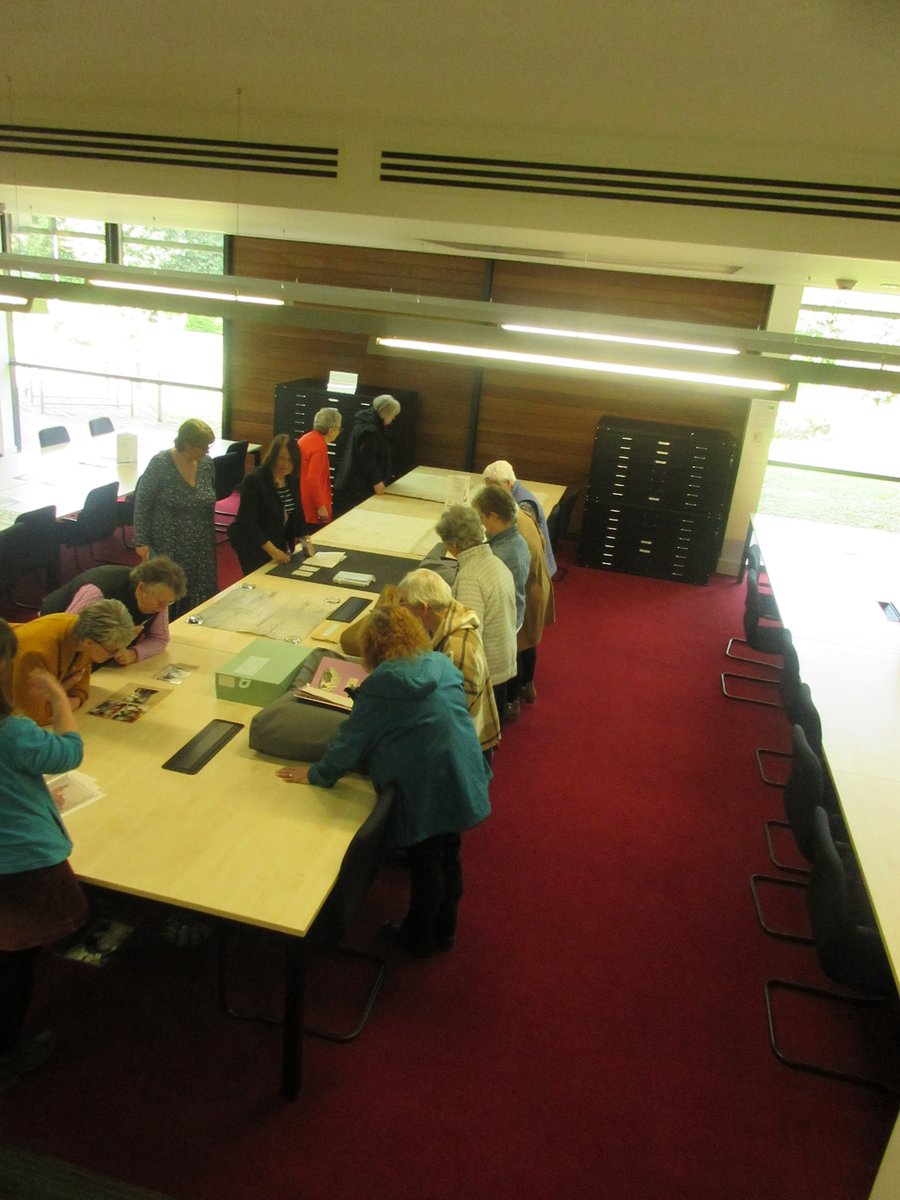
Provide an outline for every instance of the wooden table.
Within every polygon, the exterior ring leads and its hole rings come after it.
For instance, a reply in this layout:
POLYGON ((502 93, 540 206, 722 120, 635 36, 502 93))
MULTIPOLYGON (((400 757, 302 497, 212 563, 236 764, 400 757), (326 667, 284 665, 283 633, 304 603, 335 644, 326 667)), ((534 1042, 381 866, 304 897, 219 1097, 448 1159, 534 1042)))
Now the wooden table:
POLYGON ((443 507, 435 502, 387 494, 370 496, 355 508, 323 527, 312 536, 312 544, 347 550, 377 550, 384 554, 421 559, 439 540, 435 531, 435 526, 443 511, 443 507))
MULTIPOLYGON (((484 485, 481 474, 453 471, 449 469, 420 465, 388 486, 387 494, 431 501, 445 506, 447 496, 448 480, 456 480, 467 486, 469 499, 484 485)), ((535 495, 547 517, 566 491, 565 486, 521 479, 522 484, 535 495)))
POLYGON ((374 602, 378 593, 355 590, 331 584, 319 584, 314 581, 281 577, 268 574, 269 567, 264 566, 234 584, 195 609, 170 624, 171 637, 181 645, 193 645, 226 652, 230 655, 238 653, 252 634, 219 628, 205 623, 197 623, 192 618, 201 618, 221 598, 240 591, 248 586, 297 598, 298 603, 312 601, 321 607, 322 619, 303 640, 314 646, 338 647, 340 634, 345 625, 330 620, 330 614, 348 598, 359 597, 374 602))
MULTIPOLYGON (((77 511, 82 507, 87 493, 94 488, 116 480, 119 484, 119 495, 126 496, 132 494, 141 475, 154 455, 161 450, 173 447, 174 433, 170 429, 142 430, 138 433, 137 458, 130 462, 117 462, 117 433, 105 434, 43 449, 7 454, 0 458, 0 529, 9 527, 20 513, 55 504, 59 515, 77 511)), ((209 448, 212 456, 225 453, 231 441, 218 438, 209 448)), ((251 453, 260 448, 254 444, 247 451, 251 453)))
POLYGON ((215 670, 230 658, 230 652, 173 637, 166 652, 124 669, 104 669, 93 676, 89 702, 78 718, 85 741, 84 771, 96 778, 106 796, 66 817, 75 846, 71 862, 80 879, 95 885, 288 935, 293 952, 288 954, 281 1076, 282 1094, 291 1099, 299 1089, 302 1053, 301 1004, 302 940, 335 883, 346 848, 373 808, 372 785, 360 776, 346 775, 332 791, 283 783, 274 776, 279 761, 249 750, 247 728, 257 708, 215 698, 215 670), (239 722, 246 727, 194 776, 167 771, 161 765, 214 717, 239 722), (91 716, 89 710, 124 688, 138 686, 166 689, 166 697, 132 724, 91 716), (198 669, 178 686, 162 683, 156 678, 169 663, 187 663, 198 669))
MULTIPOLYGON (((894 976, 900 986, 900 623, 888 620, 878 601, 891 601, 900 608, 900 534, 758 515, 751 522, 784 623, 791 631, 802 671, 821 717, 826 758, 894 976)), ((869 1200, 895 1200, 900 1193, 900 1120, 897 1121, 869 1200)))

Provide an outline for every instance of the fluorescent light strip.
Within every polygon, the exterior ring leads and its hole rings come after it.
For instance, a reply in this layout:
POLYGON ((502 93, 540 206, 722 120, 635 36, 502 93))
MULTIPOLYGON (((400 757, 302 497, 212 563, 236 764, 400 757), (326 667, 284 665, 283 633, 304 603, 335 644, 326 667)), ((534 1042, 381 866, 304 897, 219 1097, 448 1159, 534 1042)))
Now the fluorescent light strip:
POLYGON ((148 283, 117 281, 99 278, 88 279, 91 285, 113 289, 155 293, 221 301, 277 306, 283 306, 285 301, 278 298, 242 295, 235 293, 226 293, 156 285, 148 283))
POLYGON ((18 305, 25 306, 29 305, 29 298, 18 295, 6 294, 0 293, 0 304, 18 305))
POLYGON ((522 333, 634 345, 676 350, 734 356, 741 352, 735 348, 714 346, 707 344, 694 344, 607 334, 502 323, 501 328, 510 332, 522 333))
POLYGON ((562 367, 594 372, 708 384, 767 392, 783 392, 788 390, 788 385, 784 383, 679 370, 639 366, 487 348, 396 338, 375 338, 376 345, 394 349, 521 363, 538 366, 562 367))

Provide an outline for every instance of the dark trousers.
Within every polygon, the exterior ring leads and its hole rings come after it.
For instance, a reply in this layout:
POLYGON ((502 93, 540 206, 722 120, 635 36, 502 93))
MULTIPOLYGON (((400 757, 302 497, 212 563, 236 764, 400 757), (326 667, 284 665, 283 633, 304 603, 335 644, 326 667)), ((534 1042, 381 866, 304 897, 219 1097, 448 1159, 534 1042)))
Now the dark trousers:
POLYGON ((409 911, 403 923, 404 935, 411 949, 422 952, 429 952, 441 946, 447 947, 455 937, 458 905, 463 893, 461 858, 461 837, 459 833, 448 833, 427 839, 408 848, 411 890, 409 911))
POLYGON ((19 1042, 33 991, 35 963, 40 948, 31 948, 19 951, 0 952, 0 1055, 10 1053, 19 1042))
POLYGON ((520 688, 524 684, 533 682, 536 668, 537 648, 532 647, 517 653, 517 682, 520 688))

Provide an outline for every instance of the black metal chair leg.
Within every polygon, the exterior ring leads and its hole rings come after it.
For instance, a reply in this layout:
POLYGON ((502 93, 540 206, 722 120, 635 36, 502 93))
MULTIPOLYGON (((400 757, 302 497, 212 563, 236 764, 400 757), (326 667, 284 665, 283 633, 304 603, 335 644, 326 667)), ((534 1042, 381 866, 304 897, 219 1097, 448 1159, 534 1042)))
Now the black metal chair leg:
POLYGON ((783 1063, 791 1068, 872 1088, 893 1096, 900 1095, 896 1087, 884 1081, 788 1056, 778 1044, 773 1001, 774 994, 779 990, 791 991, 855 1007, 876 1007, 883 1002, 865 997, 850 996, 828 990, 779 979, 771 979, 764 986, 769 1030, 769 1041, 774 1054, 783 1063))

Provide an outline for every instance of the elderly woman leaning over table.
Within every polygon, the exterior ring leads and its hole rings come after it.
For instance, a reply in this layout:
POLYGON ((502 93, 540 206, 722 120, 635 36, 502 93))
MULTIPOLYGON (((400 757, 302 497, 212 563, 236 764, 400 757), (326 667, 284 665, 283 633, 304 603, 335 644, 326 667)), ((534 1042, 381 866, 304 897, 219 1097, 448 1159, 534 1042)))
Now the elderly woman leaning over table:
POLYGON ((384 932, 406 952, 419 958, 451 949, 455 941, 458 903, 462 895, 461 832, 478 824, 489 815, 488 784, 492 774, 484 760, 466 703, 461 674, 444 655, 430 651, 430 641, 421 623, 407 609, 397 606, 374 609, 362 632, 363 663, 371 672, 358 689, 350 714, 320 760, 308 767, 286 766, 277 775, 286 782, 331 787, 348 771, 366 769, 378 789, 395 784, 396 798, 389 818, 388 835, 392 845, 408 848, 411 883, 409 912, 402 921, 388 923, 384 932))
POLYGON ((160 554, 167 555, 184 568, 187 576, 187 597, 173 609, 173 617, 198 605, 218 592, 214 515, 216 497, 214 468, 207 451, 216 437, 212 428, 200 419, 188 419, 180 425, 172 450, 165 450, 154 455, 140 479, 135 498, 134 527, 135 549, 141 560, 160 554))
POLYGON ((185 595, 186 577, 183 569, 166 556, 159 556, 132 567, 116 564, 106 564, 81 573, 66 584, 45 596, 40 609, 40 616, 58 612, 79 613, 89 605, 103 598, 120 600, 128 610, 134 625, 133 636, 128 646, 116 651, 112 657, 122 666, 147 658, 162 651, 169 642, 168 608, 185 595))
POLYGON ((433 649, 449 658, 462 674, 467 706, 487 762, 491 764, 493 748, 500 742, 500 722, 484 652, 478 616, 453 598, 450 586, 439 574, 427 568, 419 568, 407 574, 398 585, 399 602, 419 620, 430 636, 433 649))
POLYGON ((453 595, 461 604, 475 612, 481 621, 481 634, 498 712, 505 713, 507 682, 516 676, 516 633, 517 629, 515 585, 511 571, 493 552, 484 538, 484 532, 479 514, 471 506, 455 505, 448 508, 437 523, 436 530, 447 550, 458 562, 456 577, 452 585, 453 595))
POLYGON ((134 635, 134 621, 120 600, 104 599, 90 605, 78 614, 61 613, 38 617, 31 621, 12 626, 18 646, 14 659, 6 668, 9 677, 3 685, 16 710, 24 714, 40 725, 49 724, 53 718, 52 706, 46 698, 31 691, 30 680, 34 670, 46 670, 60 682, 68 697, 72 710, 81 707, 88 699, 92 666, 106 662, 131 641, 134 635))

